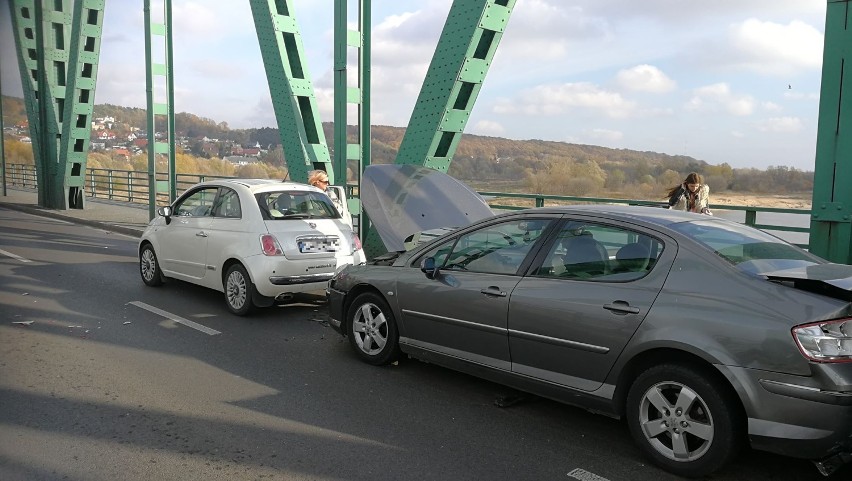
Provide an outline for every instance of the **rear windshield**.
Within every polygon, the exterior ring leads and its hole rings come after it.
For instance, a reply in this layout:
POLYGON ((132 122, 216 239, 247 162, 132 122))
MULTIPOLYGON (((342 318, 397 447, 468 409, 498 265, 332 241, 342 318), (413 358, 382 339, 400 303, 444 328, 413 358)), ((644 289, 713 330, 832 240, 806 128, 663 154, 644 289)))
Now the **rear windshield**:
POLYGON ((258 204, 265 220, 279 220, 312 218, 316 219, 325 218, 342 218, 327 195, 318 192, 304 191, 275 191, 273 192, 263 192, 255 195, 258 204))
POLYGON ((763 231, 739 223, 718 221, 696 221, 675 224, 671 226, 673 230, 680 232, 712 250, 718 255, 730 263, 747 272, 758 273, 799 267, 827 262, 822 259, 802 249, 763 231))

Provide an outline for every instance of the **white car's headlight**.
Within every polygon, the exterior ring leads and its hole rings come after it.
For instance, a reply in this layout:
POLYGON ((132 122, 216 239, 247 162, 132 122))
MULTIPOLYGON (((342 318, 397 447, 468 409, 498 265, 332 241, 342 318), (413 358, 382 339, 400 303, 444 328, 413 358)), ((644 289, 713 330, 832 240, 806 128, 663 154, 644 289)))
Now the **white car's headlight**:
POLYGON ((844 318, 835 320, 812 323, 795 327, 792 331, 794 337, 803 355, 812 361, 821 362, 852 362, 852 318, 844 318))

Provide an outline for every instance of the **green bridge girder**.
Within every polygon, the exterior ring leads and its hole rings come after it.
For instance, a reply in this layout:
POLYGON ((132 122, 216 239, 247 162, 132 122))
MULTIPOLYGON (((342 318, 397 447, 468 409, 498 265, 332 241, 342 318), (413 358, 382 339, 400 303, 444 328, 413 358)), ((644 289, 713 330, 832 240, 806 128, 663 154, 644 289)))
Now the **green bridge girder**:
POLYGON ((316 100, 308 69, 301 36, 290 0, 249 0, 269 86, 272 101, 290 177, 293 181, 306 182, 308 173, 311 169, 322 169, 327 172, 332 183, 337 183, 333 166, 320 119, 316 100))
POLYGON ((852 7, 849 0, 828 0, 826 16, 825 41, 820 101, 809 248, 811 252, 834 262, 852 264, 852 162, 852 91, 852 7))
POLYGON ((19 65, 38 179, 38 201, 40 206, 59 209, 84 208, 84 185, 100 47, 105 0, 58 0, 51 2, 28 0, 11 0, 10 7, 19 65))
POLYGON ((454 154, 515 4, 515 0, 455 0, 452 5, 395 160, 395 164, 416 164, 447 172, 454 154))

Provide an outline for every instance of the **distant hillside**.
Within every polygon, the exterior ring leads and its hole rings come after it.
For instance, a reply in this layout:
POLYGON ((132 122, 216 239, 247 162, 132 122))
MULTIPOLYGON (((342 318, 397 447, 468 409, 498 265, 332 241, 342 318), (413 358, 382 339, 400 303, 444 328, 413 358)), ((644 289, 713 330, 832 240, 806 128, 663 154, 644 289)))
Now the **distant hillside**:
MULTIPOLYGON (((464 134, 451 164, 449 173, 481 190, 499 186, 502 191, 522 191, 548 194, 625 196, 635 198, 659 198, 666 186, 676 185, 691 171, 700 172, 714 191, 772 192, 777 193, 812 191, 813 173, 782 166, 765 169, 734 169, 729 164, 712 165, 702 160, 687 156, 539 140, 520 140, 464 134)), ((274 150, 281 142, 276 128, 231 129, 228 124, 182 112, 175 115, 177 136, 195 139, 204 137, 245 145, 259 144, 265 149, 274 150)), ((372 127, 372 164, 393 163, 405 128, 378 125, 372 127)), ((114 117, 119 124, 147 130, 145 109, 100 104, 94 107, 94 117, 114 117)), ((4 122, 8 125, 21 123, 26 117, 22 99, 3 96, 4 122)), ((334 148, 333 123, 324 123, 323 128, 329 148, 334 148)), ((348 134, 351 140, 357 138, 356 130, 350 126, 348 134)))

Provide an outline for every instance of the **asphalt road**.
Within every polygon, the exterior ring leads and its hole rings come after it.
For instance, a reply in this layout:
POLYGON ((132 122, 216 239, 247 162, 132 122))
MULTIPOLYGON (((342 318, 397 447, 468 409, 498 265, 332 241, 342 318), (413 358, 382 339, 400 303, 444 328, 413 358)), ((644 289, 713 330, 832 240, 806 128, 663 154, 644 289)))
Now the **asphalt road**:
MULTIPOLYGON (((286 306, 267 309, 250 318, 235 317, 226 310, 222 294, 174 281, 160 288, 144 287, 138 275, 135 238, 0 208, 0 478, 4 480, 263 480, 529 480, 666 481, 678 479, 647 464, 634 446, 623 423, 536 397, 510 408, 496 408, 494 399, 509 392, 504 387, 410 359, 382 369, 358 362, 346 342, 327 326, 324 297, 307 295, 286 306)), ((852 465, 825 479, 807 462, 746 450, 735 464, 710 480, 851 480, 852 465)))

